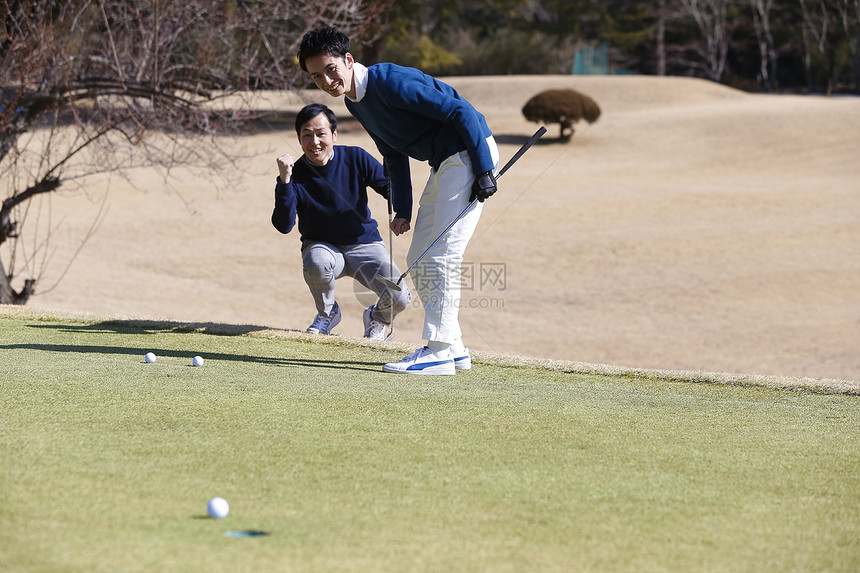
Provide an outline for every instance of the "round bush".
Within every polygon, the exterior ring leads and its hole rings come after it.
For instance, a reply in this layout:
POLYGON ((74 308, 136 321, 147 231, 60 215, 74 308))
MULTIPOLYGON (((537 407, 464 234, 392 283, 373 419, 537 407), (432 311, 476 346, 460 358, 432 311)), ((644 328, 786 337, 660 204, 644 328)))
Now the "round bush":
POLYGON ((595 122, 600 117, 601 111, 598 105, 593 99, 586 95, 571 89, 554 89, 542 92, 531 98, 522 109, 525 118, 530 121, 549 124, 556 123, 560 124, 560 139, 567 141, 573 136, 575 123, 584 120, 590 124, 595 122))

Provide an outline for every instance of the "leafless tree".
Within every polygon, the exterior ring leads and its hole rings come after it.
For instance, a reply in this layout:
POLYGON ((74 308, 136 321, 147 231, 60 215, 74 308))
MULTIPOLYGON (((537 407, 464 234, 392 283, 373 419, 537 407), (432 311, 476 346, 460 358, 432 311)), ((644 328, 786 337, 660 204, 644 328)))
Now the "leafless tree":
POLYGON ((655 36, 656 68, 655 73, 659 76, 665 76, 667 71, 666 34, 666 23, 667 17, 666 4, 666 0, 658 0, 655 10, 655 36))
POLYGON ((702 44, 696 48, 704 64, 704 70, 708 78, 714 81, 719 82, 724 74, 728 55, 730 38, 727 14, 730 0, 673 0, 676 6, 692 19, 696 24, 702 38, 702 44))
POLYGON ((853 45, 852 63, 851 62, 855 85, 855 92, 860 92, 860 38, 856 38, 860 33, 857 29, 860 29, 860 0, 853 0, 853 10, 849 11, 849 16, 852 20, 854 28, 854 35, 855 39, 853 45))
POLYGON ((860 90, 860 0, 829 0, 836 14, 842 29, 842 36, 847 47, 850 60, 850 68, 853 78, 855 91, 860 90))
POLYGON ((377 40, 389 0, 343 0, 335 3, 295 0, 0 0, 0 167, 2 202, 0 206, 0 304, 25 304, 34 293, 43 268, 34 262, 47 251, 50 236, 23 243, 31 223, 35 225, 31 201, 64 188, 85 188, 87 179, 95 174, 137 166, 222 165, 233 157, 220 136, 234 132, 255 113, 240 95, 256 89, 293 89, 305 80, 293 60, 303 32, 319 24, 335 25, 354 37, 370 42, 377 40))
POLYGON ((812 84, 812 76, 810 52, 816 52, 825 64, 827 85, 826 89, 827 95, 831 94, 835 84, 839 81, 837 67, 838 51, 845 49, 850 60, 850 69, 856 89, 860 86, 860 42, 858 35, 860 31, 860 0, 799 0, 803 18, 803 35, 806 52, 806 62, 808 82, 812 84))
POLYGON ((775 86, 778 59, 771 24, 771 15, 775 0, 749 0, 752 11, 755 32, 760 55, 760 61, 759 82, 768 93, 773 93, 775 86))
MULTIPOLYGON (((806 52, 806 61, 808 84, 813 84, 812 78, 810 53, 814 50, 826 60, 830 59, 827 54, 831 20, 827 3, 822 0, 800 0, 803 17, 803 33, 806 52)), ((828 80, 827 93, 830 94, 832 87, 832 65, 828 65, 828 80)))

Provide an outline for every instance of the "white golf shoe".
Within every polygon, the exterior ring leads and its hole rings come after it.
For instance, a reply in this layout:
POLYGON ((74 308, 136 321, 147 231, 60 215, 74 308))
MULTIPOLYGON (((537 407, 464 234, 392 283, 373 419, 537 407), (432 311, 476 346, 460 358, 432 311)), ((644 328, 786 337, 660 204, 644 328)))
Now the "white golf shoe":
POLYGON ((464 345, 461 338, 452 341, 450 348, 453 356, 456 371, 457 370, 468 370, 472 368, 470 350, 464 345))
POLYGON ((408 355, 398 362, 392 363, 384 364, 383 371, 389 373, 399 373, 423 375, 454 375, 456 371, 453 356, 448 348, 435 353, 425 346, 408 355))
POLYGON ((331 330, 341 322, 341 314, 338 303, 336 301, 329 316, 322 314, 318 314, 311 325, 307 328, 306 333, 331 335, 331 330))
POLYGON ((386 325, 372 318, 376 306, 375 304, 367 308, 366 308, 363 315, 365 331, 364 336, 366 338, 377 340, 386 340, 385 331, 386 325))
POLYGON ((456 353, 454 355, 454 365, 456 370, 469 370, 472 366, 470 352, 468 348, 464 348, 462 352, 456 353))

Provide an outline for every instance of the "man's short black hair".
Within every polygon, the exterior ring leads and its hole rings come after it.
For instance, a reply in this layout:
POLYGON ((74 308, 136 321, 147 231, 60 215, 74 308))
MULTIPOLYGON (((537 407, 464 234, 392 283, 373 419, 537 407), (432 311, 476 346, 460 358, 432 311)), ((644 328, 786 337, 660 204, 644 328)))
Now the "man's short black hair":
POLYGON ((321 114, 325 115, 329 122, 332 133, 337 130, 337 119, 333 111, 323 104, 318 103, 314 103, 306 106, 300 110, 296 117, 295 128, 298 135, 301 136, 301 129, 304 124, 321 114))
POLYGON ((319 27, 308 32, 304 35, 299 48, 298 57, 300 66, 302 70, 307 72, 306 61, 307 59, 318 55, 327 53, 337 57, 344 57, 349 50, 349 38, 344 34, 338 30, 330 27, 319 27))

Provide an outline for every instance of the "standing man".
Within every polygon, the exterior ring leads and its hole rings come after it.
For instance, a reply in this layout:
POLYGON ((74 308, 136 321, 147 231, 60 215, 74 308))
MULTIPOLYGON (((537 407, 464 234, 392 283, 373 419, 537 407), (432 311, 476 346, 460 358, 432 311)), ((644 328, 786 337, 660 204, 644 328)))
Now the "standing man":
POLYGON ((341 312, 335 297, 335 280, 342 276, 351 276, 379 296, 378 302, 364 310, 365 337, 380 340, 385 339, 385 328, 390 326, 394 316, 406 308, 412 296, 408 290, 394 291, 375 279, 376 275, 393 276, 400 272, 391 262, 368 207, 367 187, 388 198, 388 181, 379 162, 361 148, 335 145, 338 136, 336 115, 323 104, 310 104, 297 114, 295 125, 303 155, 297 161, 288 153, 277 158, 279 173, 275 190, 275 205, 271 220, 277 230, 285 234, 293 230, 297 215, 302 244, 303 275, 315 302, 317 315, 306 332, 327 335, 341 320, 341 312))
POLYGON ((391 183, 391 199, 395 213, 391 226, 398 236, 412 229, 412 193, 409 157, 430 163, 431 171, 420 200, 407 262, 410 266, 472 200, 480 200, 436 244, 416 268, 418 275, 414 282, 425 309, 423 336, 428 344, 397 362, 383 365, 386 372, 421 374, 454 374, 456 369, 471 368, 470 353, 463 343, 458 317, 460 302, 460 273, 465 249, 478 223, 484 200, 496 191, 495 172, 498 166, 498 150, 484 117, 451 87, 418 70, 385 63, 366 67, 355 61, 349 50, 349 38, 336 29, 325 27, 310 31, 303 37, 298 54, 300 66, 309 73, 318 87, 334 97, 346 96, 346 107, 372 137, 382 155, 391 183))

